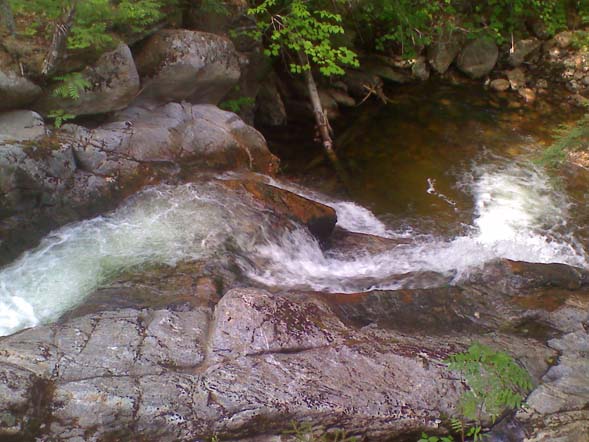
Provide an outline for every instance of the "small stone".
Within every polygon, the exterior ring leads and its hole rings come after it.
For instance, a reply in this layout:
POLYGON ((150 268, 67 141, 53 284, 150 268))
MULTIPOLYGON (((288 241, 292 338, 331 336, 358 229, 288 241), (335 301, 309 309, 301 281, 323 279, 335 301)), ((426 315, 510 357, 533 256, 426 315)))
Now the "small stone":
POLYGON ((510 88, 510 84, 509 80, 505 79, 496 79, 490 82, 490 88, 496 91, 501 92, 508 90, 510 88))
POLYGON ((536 83, 537 87, 543 89, 544 89, 548 88, 548 84, 547 80, 543 79, 538 79, 536 83))
POLYGON ((523 69, 519 68, 512 69, 514 70, 507 71, 507 75, 510 85, 513 90, 517 90, 524 87, 526 83, 525 73, 524 73, 523 69))
POLYGON ((532 89, 528 88, 518 89, 518 93, 527 103, 531 103, 534 102, 536 98, 536 94, 532 89))

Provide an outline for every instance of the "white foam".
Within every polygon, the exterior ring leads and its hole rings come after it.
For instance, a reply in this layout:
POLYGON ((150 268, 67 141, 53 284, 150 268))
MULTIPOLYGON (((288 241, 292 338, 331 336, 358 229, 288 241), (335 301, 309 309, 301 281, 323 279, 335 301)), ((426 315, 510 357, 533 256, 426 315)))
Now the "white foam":
MULTIPOLYGON (((567 231, 569 204, 565 195, 553 188, 543 171, 528 163, 477 167, 469 186, 475 203, 475 217, 468 233, 452 239, 437 238, 429 235, 419 237, 412 243, 392 246, 390 250, 376 255, 329 256, 324 254, 317 243, 305 232, 290 232, 277 244, 268 244, 258 247, 257 252, 266 262, 264 269, 249 269, 251 278, 268 285, 345 292, 351 292, 376 288, 395 289, 403 282, 391 276, 407 273, 431 271, 451 275, 458 280, 485 263, 498 258, 544 263, 556 262, 583 267, 589 267, 587 255, 572 233, 567 231)), ((374 234, 391 238, 399 235, 389 230, 368 211, 352 203, 335 203, 319 198, 322 202, 333 206, 350 231, 374 234)), ((307 197, 314 196, 306 192, 307 197)))
MULTIPOLYGON (((255 209, 235 193, 215 183, 154 187, 141 192, 113 213, 64 227, 48 235, 39 246, 0 271, 0 335, 6 335, 26 327, 55 320, 64 312, 78 304, 94 290, 126 271, 159 263, 173 265, 177 262, 210 257, 219 252, 228 253, 225 244, 231 242, 231 250, 247 275, 254 280, 272 287, 324 290, 334 292, 354 292, 379 288, 397 288, 403 286, 403 275, 412 272, 434 271, 460 278, 476 267, 498 257, 535 262, 559 262, 588 268, 587 254, 569 229, 568 220, 569 204, 565 195, 555 190, 542 170, 521 163, 498 166, 476 167, 465 186, 472 193, 475 209, 474 219, 467 234, 453 238, 426 236, 413 237, 410 244, 390 242, 388 250, 375 254, 354 250, 326 253, 304 227, 290 225, 281 231, 273 224, 271 214, 255 209)), ((339 225, 351 231, 395 238, 407 234, 392 231, 367 209, 351 202, 339 202, 299 187, 287 186, 269 179, 271 183, 331 206, 337 211, 339 225)))

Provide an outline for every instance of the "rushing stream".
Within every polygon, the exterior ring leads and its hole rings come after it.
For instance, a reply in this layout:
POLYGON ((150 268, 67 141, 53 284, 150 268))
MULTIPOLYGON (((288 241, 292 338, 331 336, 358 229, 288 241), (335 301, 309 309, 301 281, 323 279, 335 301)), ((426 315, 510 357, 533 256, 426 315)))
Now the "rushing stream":
POLYGON ((6 335, 33 325, 54 320, 123 272, 162 263, 167 265, 232 253, 248 278, 275 289, 309 289, 343 293, 407 286, 406 274, 427 271, 441 272, 456 281, 481 264, 499 257, 536 262, 558 262, 589 268, 586 239, 579 227, 579 200, 529 159, 528 150, 533 140, 509 132, 498 138, 488 137, 496 149, 471 145, 474 138, 479 143, 487 125, 496 125, 497 118, 485 114, 485 124, 471 126, 463 144, 448 135, 447 112, 437 123, 445 129, 436 136, 433 131, 425 143, 413 147, 415 158, 406 158, 400 163, 385 159, 408 154, 391 143, 387 135, 370 150, 364 145, 363 151, 376 159, 354 158, 354 135, 349 142, 348 160, 365 164, 376 160, 378 183, 370 183, 366 177, 357 176, 358 187, 355 199, 373 207, 372 211, 353 202, 339 201, 308 189, 266 178, 267 182, 329 205, 336 209, 339 226, 350 231, 375 235, 390 239, 390 249, 376 254, 355 250, 324 250, 305 228, 293 224, 276 229, 271 215, 257 208, 215 181, 174 186, 164 185, 143 190, 110 214, 66 226, 48 235, 40 245, 0 271, 0 335, 6 335), (447 149, 437 149, 444 139, 447 149))

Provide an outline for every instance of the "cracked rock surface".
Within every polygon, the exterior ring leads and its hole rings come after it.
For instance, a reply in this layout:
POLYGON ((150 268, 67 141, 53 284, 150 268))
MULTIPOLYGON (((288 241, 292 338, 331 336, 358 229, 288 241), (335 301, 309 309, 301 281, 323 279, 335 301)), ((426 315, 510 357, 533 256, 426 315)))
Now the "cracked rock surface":
MULTIPOLYGON (((447 355, 465 349, 474 339, 509 352, 525 365, 538 385, 529 398, 530 409, 518 414, 510 425, 518 425, 520 438, 505 439, 496 431, 494 440, 575 440, 565 434, 578 434, 587 424, 586 328, 589 300, 583 274, 573 272, 550 281, 548 277, 554 266, 496 262, 483 269, 481 279, 500 271, 509 283, 501 288, 474 286, 420 290, 404 290, 353 295, 329 295, 314 293, 273 293, 257 288, 233 288, 215 305, 212 294, 202 296, 204 283, 171 286, 172 293, 184 290, 184 297, 194 296, 193 302, 155 307, 128 307, 67 316, 56 324, 32 328, 0 340, 0 436, 15 436, 25 440, 79 441, 128 440, 156 441, 207 440, 216 433, 224 440, 279 440, 292 421, 308 422, 315 428, 343 428, 365 440, 408 440, 420 432, 443 433, 443 417, 451 415, 466 385, 441 362, 447 355), (531 330, 543 324, 542 336, 531 330), (428 314, 433 322, 423 321, 428 314)), ((126 294, 122 284, 118 297, 126 294)))

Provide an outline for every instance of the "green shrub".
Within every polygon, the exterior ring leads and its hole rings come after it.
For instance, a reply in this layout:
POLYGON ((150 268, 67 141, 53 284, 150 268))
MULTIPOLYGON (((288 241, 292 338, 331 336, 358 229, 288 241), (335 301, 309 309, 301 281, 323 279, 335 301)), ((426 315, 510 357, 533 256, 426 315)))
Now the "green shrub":
POLYGON ((550 167, 556 167, 562 164, 567 159, 567 152, 583 150, 589 150, 589 113, 587 113, 576 122, 572 127, 563 125, 555 130, 555 138, 551 145, 545 149, 539 160, 540 163, 550 167))
MULTIPOLYGON (((527 371, 518 365, 510 355, 479 343, 474 343, 465 352, 451 355, 444 361, 450 369, 460 373, 469 388, 460 398, 457 416, 451 418, 450 423, 453 432, 460 435, 462 441, 471 438, 475 442, 483 439, 483 418, 488 415, 493 423, 505 409, 517 409, 522 407, 524 397, 533 387, 531 378, 527 371)), ((447 442, 455 440, 452 436, 436 437, 423 433, 419 442, 447 442)))
MULTIPOLYGON (((91 47, 98 49, 108 48, 117 41, 116 30, 121 31, 125 34, 129 32, 138 32, 151 26, 164 18, 168 10, 177 5, 177 0, 81 0, 77 2, 75 18, 67 43, 69 49, 83 49, 91 47)), ((71 2, 70 0, 9 0, 16 16, 26 20, 29 24, 23 36, 42 35, 49 40, 53 31, 53 26, 61 17, 64 11, 71 2)))
POLYGON ((310 69, 312 65, 316 65, 324 76, 337 75, 342 75, 344 71, 341 66, 358 66, 358 62, 355 52, 344 46, 334 46, 333 37, 344 32, 341 15, 302 0, 263 0, 261 3, 249 9, 248 14, 258 17, 257 29, 249 34, 256 39, 266 37, 266 43, 265 55, 277 57, 281 55, 288 58, 287 65, 292 73, 301 73, 310 69))

